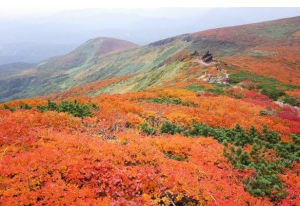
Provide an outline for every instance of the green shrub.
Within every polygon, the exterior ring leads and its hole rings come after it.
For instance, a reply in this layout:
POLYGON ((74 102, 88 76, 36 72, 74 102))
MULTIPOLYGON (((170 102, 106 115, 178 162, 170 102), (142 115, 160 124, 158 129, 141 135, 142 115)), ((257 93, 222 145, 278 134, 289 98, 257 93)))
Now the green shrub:
POLYGON ((261 110, 260 113, 261 116, 266 116, 270 114, 266 111, 264 110, 261 110))
POLYGON ((33 108, 27 104, 22 105, 24 104, 21 105, 19 106, 21 110, 22 109, 29 110, 33 108))
MULTIPOLYGON (((246 80, 249 80, 254 83, 252 83, 251 88, 256 88, 261 89, 261 93, 268 96, 270 98, 274 100, 276 100, 280 97, 285 95, 285 90, 292 89, 299 89, 300 87, 300 86, 296 86, 282 83, 273 78, 265 77, 249 73, 241 72, 239 72, 234 74, 230 74, 230 79, 231 83, 239 83, 246 80), (276 89, 280 87, 284 89, 276 89)), ((295 104, 296 104, 294 100, 290 98, 287 98, 286 101, 289 101, 295 104)))
POLYGON ((217 87, 213 87, 215 88, 205 90, 207 91, 207 92, 219 95, 225 94, 225 93, 222 88, 217 87))
POLYGON ((11 111, 12 112, 14 112, 16 109, 12 107, 7 106, 9 105, 4 104, 3 107, 3 109, 7 109, 11 111))
POLYGON ((170 159, 173 159, 177 161, 183 161, 187 159, 189 157, 184 156, 174 155, 171 151, 167 151, 163 153, 170 159))
MULTIPOLYGON (((81 118, 89 116, 92 116, 90 109, 90 106, 86 105, 80 105, 77 100, 72 101, 74 102, 62 101, 61 104, 56 104, 56 103, 49 100, 48 99, 48 103, 46 106, 42 106, 38 105, 37 108, 39 110, 42 112, 48 111, 52 111, 63 112, 68 113, 76 117, 81 117, 81 118)), ((91 107, 93 109, 98 109, 98 108, 94 103, 91 107)))
POLYGON ((233 129, 219 128, 215 128, 202 124, 195 124, 190 128, 184 128, 166 121, 161 125, 161 133, 167 133, 171 134, 182 133, 186 136, 194 137, 201 136, 207 137, 211 136, 224 145, 223 154, 233 165, 235 168, 242 169, 255 169, 256 172, 245 181, 246 188, 248 192, 255 196, 269 197, 271 201, 277 203, 287 195, 284 184, 278 175, 282 173, 284 169, 290 166, 293 161, 300 162, 300 139, 299 135, 292 134, 293 143, 282 142, 280 135, 273 131, 268 130, 267 126, 263 125, 263 131, 259 132, 253 125, 247 131, 238 124, 233 129), (276 155, 275 159, 266 159, 265 154, 270 150, 276 150, 276 155), (242 148, 248 145, 252 145, 252 149, 249 153, 242 148))
POLYGON ((203 85, 190 85, 185 88, 190 91, 197 92, 201 91, 205 88, 204 87, 203 85))
POLYGON ((252 80, 254 82, 277 82, 277 80, 273 78, 265 77, 253 74, 251 73, 239 72, 237 73, 231 74, 229 75, 231 84, 232 83, 238 83, 247 80, 252 80))
POLYGON ((288 96, 284 96, 283 101, 285 103, 287 103, 293 106, 295 106, 300 107, 300 101, 292 97, 288 96))
POLYGON ((177 105, 182 104, 182 100, 179 98, 174 98, 164 97, 160 98, 156 97, 154 98, 150 98, 146 101, 149 103, 155 103, 164 104, 162 103, 169 104, 173 104, 177 105))
POLYGON ((198 105, 193 102, 187 101, 189 102, 184 102, 179 98, 172 98, 166 97, 158 98, 160 97, 156 97, 154 98, 150 98, 146 101, 149 103, 153 103, 166 104, 181 105, 186 106, 190 106, 197 107, 198 105))
POLYGON ((145 122, 140 126, 140 128, 142 131, 143 132, 149 135, 155 135, 156 134, 156 130, 154 128, 150 127, 149 128, 149 124, 145 122))
POLYGON ((285 93, 285 92, 281 90, 275 89, 277 88, 271 87, 263 86, 261 92, 261 94, 263 94, 274 100, 276 100, 280 97, 286 94, 285 93))
POLYGON ((160 129, 161 134, 162 133, 168 133, 174 135, 176 133, 181 133, 185 130, 184 129, 174 124, 172 124, 168 121, 167 121, 163 122, 163 123, 160 129))

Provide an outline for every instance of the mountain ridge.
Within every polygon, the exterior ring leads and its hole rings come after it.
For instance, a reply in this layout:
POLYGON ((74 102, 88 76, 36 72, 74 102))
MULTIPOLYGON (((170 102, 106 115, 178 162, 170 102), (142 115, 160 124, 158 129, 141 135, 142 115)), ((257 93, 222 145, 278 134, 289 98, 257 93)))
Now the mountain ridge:
POLYGON ((198 36, 202 36, 207 37, 213 39, 224 40, 228 42, 234 42, 237 40, 242 44, 254 46, 257 45, 274 43, 274 40, 280 40, 282 37, 293 41, 290 43, 299 43, 298 37, 293 38, 293 34, 299 30, 299 17, 294 17, 292 18, 287 18, 274 21, 268 21, 256 23, 218 28, 193 33, 193 35, 198 36), (243 33, 246 38, 242 38, 238 33, 243 33), (253 45, 250 44, 253 43, 253 45))
MULTIPOLYGON (((27 69, 6 78, 2 75, 2 79, 2 83, 0 83, 0 87, 3 87, 2 92, 0 92, 0 97, 5 97, 11 95, 11 94, 16 96, 13 98, 23 98, 27 96, 20 93, 27 92, 14 87, 22 87, 35 90, 35 86, 36 87, 40 85, 44 82, 51 81, 56 78, 61 79, 65 78, 68 74, 68 70, 72 69, 76 69, 78 66, 83 68, 83 69, 88 67, 96 61, 99 56, 103 57, 107 55, 133 48, 138 47, 138 45, 124 40, 119 40, 114 38, 104 37, 96 37, 98 38, 91 39, 87 41, 69 53, 65 55, 50 58, 47 60, 40 63, 33 68, 27 69)), ((42 95, 44 91, 45 93, 54 88, 48 83, 44 89, 37 89, 43 92, 36 91, 35 91, 33 95, 42 95)), ((61 90, 61 88, 57 87, 52 91, 57 91, 61 90)))
POLYGON ((87 64, 91 61, 95 61, 97 58, 123 51, 128 49, 132 49, 138 47, 138 45, 128 41, 107 37, 97 37, 87 41, 81 45, 76 48, 76 49, 65 55, 60 56, 51 58, 51 60, 46 60, 40 65, 43 69, 47 63, 52 64, 54 61, 54 66, 48 66, 51 67, 60 67, 61 70, 65 70, 76 67, 83 64, 87 64))
MULTIPOLYGON (((4 92, 0 97, 1 101, 17 98, 21 98, 58 92, 73 87, 113 77, 153 71, 163 65, 166 60, 174 55, 186 54, 197 50, 201 52, 213 51, 214 55, 220 59, 225 58, 247 53, 257 53, 255 48, 262 45, 274 48, 273 46, 289 46, 297 55, 297 48, 299 45, 298 36, 293 34, 300 30, 299 21, 300 17, 295 17, 286 19, 253 24, 243 26, 227 27, 219 29, 215 29, 189 34, 185 34, 157 41, 144 46, 139 46, 123 41, 124 46, 130 48, 128 51, 122 51, 118 53, 114 53, 109 50, 110 44, 101 46, 105 46, 108 53, 104 55, 99 51, 93 50, 93 44, 102 44, 99 38, 88 41, 69 54, 46 61, 34 68, 9 79, 3 79, 1 87, 9 88, 17 92, 9 92, 11 97, 4 92), (266 40, 262 40, 257 37, 264 35, 266 40), (278 30, 278 28, 282 28, 277 34, 271 32, 278 30), (272 36, 279 37, 273 40, 272 36), (87 47, 89 49, 81 49, 87 47), (18 88, 15 88, 15 83, 18 88)), ((257 51, 267 55, 268 51, 257 51)), ((120 51, 118 45, 116 45, 116 51, 120 51)), ((291 67, 295 68, 295 65, 291 67)))

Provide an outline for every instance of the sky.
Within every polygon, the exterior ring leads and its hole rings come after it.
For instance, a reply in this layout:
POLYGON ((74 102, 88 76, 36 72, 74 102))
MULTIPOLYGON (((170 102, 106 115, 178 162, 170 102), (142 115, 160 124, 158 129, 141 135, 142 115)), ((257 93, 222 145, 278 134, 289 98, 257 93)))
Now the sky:
POLYGON ((300 1, 291 0, 273 1, 270 6, 270 1, 256 0, 247 1, 237 0, 154 0, 147 1, 137 0, 19 0, 0 0, 0 64, 18 61, 31 62, 37 62, 50 57, 67 53, 90 39, 98 37, 111 37, 130 41, 140 45, 144 45, 159 40, 177 35, 228 26, 239 25, 291 17, 300 16, 300 1))
POLYGON ((8 0, 1 0, 2 7, 17 7, 15 6, 24 7, 70 7, 71 4, 74 7, 136 7, 162 7, 166 6, 185 7, 195 6, 200 7, 207 6, 211 7, 220 6, 254 6, 268 6, 266 7, 275 6, 299 6, 298 2, 294 0, 276 1, 272 1, 272 5, 270 5, 270 1, 253 0, 249 1, 223 0, 205 1, 189 0, 153 0, 149 1, 131 0, 111 0, 107 1, 99 0, 98 1, 92 0, 39 0, 8 0))
POLYGON ((200 7, 204 8, 215 7, 269 7, 299 7, 300 10, 300 1, 291 0, 277 1, 273 1, 270 5, 270 1, 254 0, 249 1, 229 0, 214 0, 212 1, 206 0, 152 0, 148 1, 136 0, 66 0, 0 0, 0 18, 7 18, 19 16, 42 16, 52 14, 59 11, 73 10, 87 8, 115 8, 113 9, 122 8, 139 8, 148 9, 150 12, 153 8, 162 7, 200 7))

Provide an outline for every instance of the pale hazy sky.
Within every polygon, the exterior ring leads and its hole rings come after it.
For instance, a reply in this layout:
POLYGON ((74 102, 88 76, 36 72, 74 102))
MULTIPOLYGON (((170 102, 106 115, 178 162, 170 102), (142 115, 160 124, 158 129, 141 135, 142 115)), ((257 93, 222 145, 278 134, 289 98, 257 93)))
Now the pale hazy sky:
POLYGON ((162 7, 169 6, 174 7, 189 7, 193 6, 202 7, 230 6, 238 6, 236 7, 245 6, 264 6, 268 7, 284 6, 300 6, 299 2, 294 0, 274 1, 270 4, 270 1, 253 0, 249 1, 229 0, 223 1, 225 0, 202 1, 196 0, 153 0, 149 1, 133 0, 80 0, 1 0, 1 7, 17 7, 15 6, 23 7, 71 7, 107 7, 162 7))
POLYGON ((182 34, 196 32, 208 29, 259 22, 291 17, 300 16, 300 1, 290 0, 273 1, 267 0, 250 0, 246 1, 238 0, 118 0, 0 0, 0 65, 2 64, 20 61, 25 62, 38 62, 49 57, 67 53, 89 39, 100 37, 111 37, 129 41, 143 45, 162 39, 182 34))
POLYGON ((300 1, 293 0, 273 1, 270 5, 270 1, 254 0, 249 1, 233 0, 211 0, 213 1, 205 0, 152 0, 148 1, 138 0, 70 0, 0 0, 0 18, 8 18, 18 16, 42 16, 52 14, 60 11, 81 9, 88 8, 114 8, 115 11, 117 7, 118 8, 142 8, 148 10, 151 14, 151 9, 159 7, 203 7, 203 9, 209 9, 206 7, 245 7, 249 6, 254 7, 299 7, 300 10, 300 1))

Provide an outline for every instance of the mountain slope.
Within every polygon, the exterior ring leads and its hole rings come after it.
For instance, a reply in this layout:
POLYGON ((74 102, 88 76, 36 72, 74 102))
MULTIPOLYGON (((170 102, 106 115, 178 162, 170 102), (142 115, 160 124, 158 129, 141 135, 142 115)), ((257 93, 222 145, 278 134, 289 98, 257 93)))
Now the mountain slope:
POLYGON ((98 38, 92 39, 86 42, 67 55, 61 56, 45 62, 38 66, 38 69, 47 70, 45 69, 66 70, 71 69, 80 66, 87 66, 93 65, 97 58, 105 57, 104 56, 120 52, 138 47, 138 45, 127 41, 104 37, 100 37, 98 38))
POLYGON ((0 71, 1 77, 5 77, 13 75, 15 75, 23 70, 36 66, 36 64, 23 62, 14 62, 16 63, 11 63, 0 65, 0 71))
MULTIPOLYGON (((62 57, 53 59, 41 64, 36 68, 24 72, 19 75, 3 80, 0 86, 3 88, 1 96, 1 101, 17 98, 21 98, 39 95, 43 95, 65 90, 72 87, 113 77, 139 73, 131 82, 135 85, 137 80, 147 79, 148 74, 143 72, 159 73, 158 68, 164 72, 163 66, 168 67, 165 62, 172 61, 179 61, 185 56, 196 50, 202 53, 210 50, 218 60, 232 62, 232 65, 248 71, 247 65, 238 64, 235 62, 243 56, 257 58, 252 61, 250 59, 248 64, 258 61, 269 62, 268 58, 275 59, 276 67, 284 66, 283 68, 291 73, 298 70, 298 59, 295 58, 299 52, 299 35, 296 34, 300 29, 299 21, 300 17, 286 19, 247 25, 210 30, 192 34, 186 34, 158 41, 145 46, 114 54, 109 51, 105 55, 100 52, 96 52, 93 48, 99 48, 92 46, 98 42, 89 41, 71 53, 62 57), (281 51, 271 52, 280 47, 286 47, 285 51, 288 49, 293 52, 295 56, 292 64, 285 65, 285 59, 288 55, 281 56, 281 51)), ((151 85, 137 86, 131 84, 126 87, 134 90, 144 88, 151 85)), ((260 68, 252 71, 260 75, 266 75, 267 72, 260 68)), ((297 84, 296 79, 291 76, 292 80, 288 82, 297 84)), ((278 77, 277 71, 273 76, 278 77)), ((177 68, 181 64, 175 64, 177 68)), ((279 80, 284 81, 286 77, 279 80)))
POLYGON ((116 53, 126 50, 138 47, 136 44, 126 41, 103 37, 99 38, 91 39, 68 54, 61 56, 52 58, 46 61, 41 63, 35 67, 9 76, 4 76, 4 73, 0 71, 0 86, 1 90, 0 95, 0 101, 17 98, 21 98, 49 93, 62 90, 61 86, 56 83, 61 82, 67 78, 68 74, 72 70, 88 68, 96 62, 97 58, 116 53))
POLYGON ((254 46, 275 46, 274 43, 277 45, 286 45, 287 41, 290 44, 299 44, 299 39, 298 35, 296 35, 300 28, 299 21, 300 17, 296 17, 292 18, 282 19, 278 20, 265 22, 238 26, 228 27, 198 32, 192 35, 209 38, 210 40, 230 42, 233 43, 238 43, 239 45, 254 46))
MULTIPOLYGON (((300 60, 291 58, 292 54, 297 54, 298 43, 288 44, 295 35, 290 31, 285 37, 263 45, 265 41, 256 40, 254 45, 246 39, 240 43, 235 39, 213 39, 205 33, 184 35, 155 42, 150 45, 106 56, 95 58, 95 64, 89 67, 79 65, 74 70, 52 70, 66 73, 65 79, 52 79, 59 85, 68 83, 73 86, 72 79, 82 83, 103 78, 103 80, 73 87, 65 91, 37 98, 16 100, 0 104, 0 205, 55 205, 183 205, 200 206, 229 205, 236 206, 245 205, 258 206, 299 205, 300 199, 300 88, 298 74, 300 60), (206 63, 199 58, 208 48, 218 61, 206 63), (295 79, 282 79, 282 75, 287 76, 292 75, 295 79), (200 55, 193 51, 197 48, 200 55), (279 73, 282 68, 285 74, 279 73)), ((271 24, 281 25, 281 21, 265 23, 267 27, 271 24)), ((241 35, 240 27, 233 27, 241 35)), ((33 68, 28 74, 35 72, 33 68)))
POLYGON ((190 35, 184 35, 159 41, 133 51, 120 54, 116 56, 109 56, 102 60, 101 64, 93 65, 91 69, 78 74, 82 81, 87 82, 91 80, 96 81, 99 79, 107 78, 140 72, 139 73, 119 82, 107 86, 99 89, 85 91, 87 95, 96 95, 102 93, 123 93, 129 91, 134 91, 160 85, 165 85, 164 81, 173 80, 180 74, 186 76, 186 81, 193 82, 193 78, 197 78, 205 73, 205 66, 190 61, 190 54, 195 50, 203 53, 210 50, 219 61, 221 66, 226 69, 231 73, 242 72, 250 72, 259 76, 272 77, 280 82, 300 86, 300 80, 299 61, 296 57, 300 55, 300 47, 298 31, 300 30, 299 17, 262 23, 210 30, 196 33, 190 35), (143 55, 137 57, 137 53, 148 49, 147 58, 143 55), (157 50, 168 52, 164 53, 154 53, 155 57, 149 55, 157 50), (169 53, 170 49, 176 52, 169 53), (136 55, 135 59, 129 58, 136 55), (119 61, 123 63, 113 64, 119 61), (276 36, 276 32, 281 34, 276 36))

